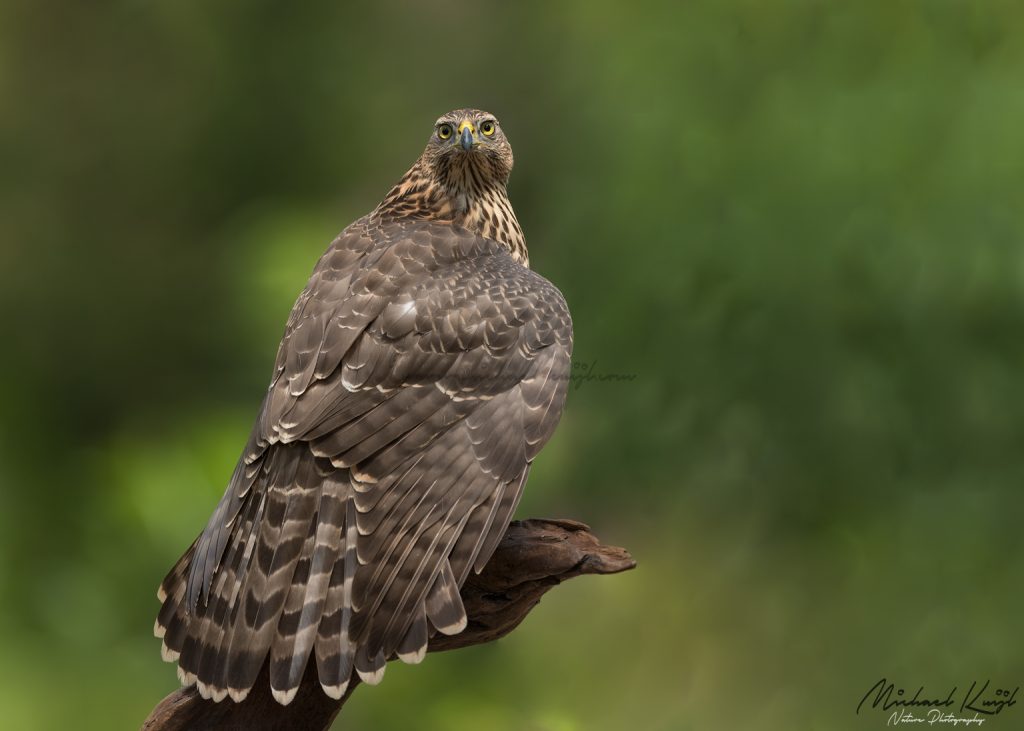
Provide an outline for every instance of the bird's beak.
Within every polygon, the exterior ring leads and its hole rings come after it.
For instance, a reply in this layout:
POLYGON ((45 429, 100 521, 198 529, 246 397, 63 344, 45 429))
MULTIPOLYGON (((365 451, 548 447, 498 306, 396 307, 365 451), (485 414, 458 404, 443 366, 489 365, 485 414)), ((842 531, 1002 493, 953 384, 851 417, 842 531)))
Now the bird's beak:
POLYGON ((469 151, 475 143, 475 131, 471 123, 467 121, 463 121, 459 128, 460 136, 459 141, 464 151, 469 151))

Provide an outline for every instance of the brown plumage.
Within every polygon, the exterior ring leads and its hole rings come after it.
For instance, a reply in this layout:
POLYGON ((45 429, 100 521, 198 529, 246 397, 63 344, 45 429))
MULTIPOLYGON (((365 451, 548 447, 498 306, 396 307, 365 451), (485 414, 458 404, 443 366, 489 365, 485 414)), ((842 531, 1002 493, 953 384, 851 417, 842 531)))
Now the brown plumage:
POLYGON ((569 374, 572 337, 569 313, 559 290, 529 269, 524 237, 505 193, 514 157, 494 116, 465 108, 439 118, 425 152, 375 210, 346 228, 323 255, 289 316, 270 386, 247 446, 209 523, 161 585, 156 635, 163 638, 163 657, 177 662, 182 683, 196 683, 203 697, 244 699, 267 660, 274 697, 283 704, 291 701, 311 655, 325 693, 340 698, 355 671, 364 682, 379 682, 387 659, 419 662, 433 633, 459 633, 467 622, 458 591, 470 570, 481 571, 506 529, 534 459, 553 432, 562 411, 569 374))

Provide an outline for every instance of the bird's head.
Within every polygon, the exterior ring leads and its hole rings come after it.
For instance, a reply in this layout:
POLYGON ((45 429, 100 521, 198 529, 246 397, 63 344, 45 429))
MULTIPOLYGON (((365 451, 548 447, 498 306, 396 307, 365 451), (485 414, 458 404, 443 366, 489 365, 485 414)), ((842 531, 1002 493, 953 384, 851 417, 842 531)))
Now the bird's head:
POLYGON ((423 154, 423 160, 439 179, 449 183, 464 183, 471 186, 482 185, 506 184, 513 165, 513 154, 509 143, 496 118, 490 113, 473 109, 459 109, 443 115, 436 121, 431 137, 423 154))
POLYGON ((459 109, 443 115, 435 122, 430 139, 423 153, 375 209, 374 215, 452 222, 486 238, 495 240, 507 246, 514 258, 527 267, 529 261, 523 234, 507 196, 506 184, 513 165, 513 154, 509 143, 494 114, 474 109, 459 109))

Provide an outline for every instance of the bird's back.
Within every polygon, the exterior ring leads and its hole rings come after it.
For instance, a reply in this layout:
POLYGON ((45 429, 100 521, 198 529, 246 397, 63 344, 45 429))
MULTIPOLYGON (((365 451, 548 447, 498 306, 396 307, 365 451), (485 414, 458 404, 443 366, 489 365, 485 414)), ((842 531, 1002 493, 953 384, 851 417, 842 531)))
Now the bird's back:
POLYGON ((564 401, 571 347, 571 322, 562 295, 547 281, 515 261, 501 245, 450 223, 365 217, 343 231, 320 260, 291 313, 264 406, 228 489, 202 535, 164 582, 165 605, 158 623, 168 659, 177 659, 185 682, 196 681, 204 695, 240 699, 248 692, 269 652, 272 685, 280 701, 290 700, 314 649, 321 681, 329 694, 341 696, 354 666, 364 681, 378 681, 385 661, 396 655, 409 662, 421 659, 431 633, 461 631, 466 621, 457 590, 471 568, 481 569, 506 528, 536 453, 553 431, 564 401))

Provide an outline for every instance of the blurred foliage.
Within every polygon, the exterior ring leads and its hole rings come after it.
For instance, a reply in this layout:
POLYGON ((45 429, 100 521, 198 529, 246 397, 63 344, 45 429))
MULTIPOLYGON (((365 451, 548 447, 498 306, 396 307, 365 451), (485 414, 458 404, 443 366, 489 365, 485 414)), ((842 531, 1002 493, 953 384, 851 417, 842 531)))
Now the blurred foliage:
POLYGON ((0 5, 0 369, 0 725, 6 728, 133 728, 177 681, 151 636, 158 581, 201 528, 223 488, 260 401, 286 314, 318 255, 336 231, 372 207, 422 150, 436 115, 467 104, 498 113, 518 155, 510 190, 537 269, 562 288, 574 313, 580 367, 634 379, 580 381, 557 436, 539 460, 519 514, 584 518, 605 540, 632 548, 641 567, 622 577, 578 580, 551 594, 515 635, 494 645, 428 658, 421 667, 392 666, 382 687, 358 692, 338 728, 526 731, 875 728, 883 720, 853 715, 859 697, 880 677, 944 687, 984 677, 1016 685, 1024 675, 1024 659, 1014 641, 1024 606, 1024 490, 1024 212, 1024 6, 1003 2, 873 0, 857 3, 728 1, 373 4, 132 0, 92 3, 6 1, 0 5))

